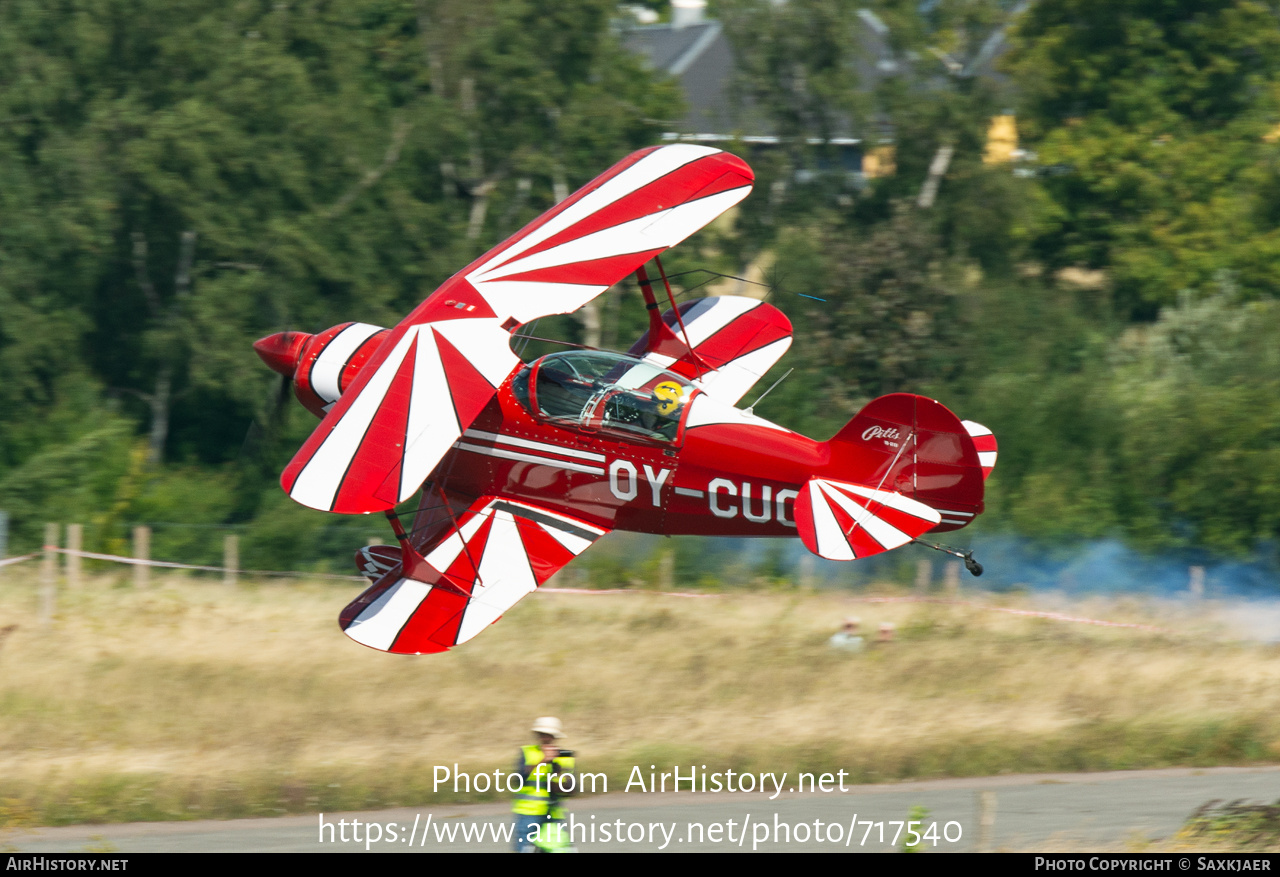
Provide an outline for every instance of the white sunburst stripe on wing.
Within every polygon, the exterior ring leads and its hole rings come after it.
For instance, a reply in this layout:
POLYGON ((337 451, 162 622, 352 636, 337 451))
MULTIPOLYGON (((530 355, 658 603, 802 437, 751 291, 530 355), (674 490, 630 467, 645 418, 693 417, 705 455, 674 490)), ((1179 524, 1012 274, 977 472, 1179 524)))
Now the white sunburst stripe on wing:
MULTIPOLYGON (((763 302, 743 296, 716 296, 699 300, 680 317, 689 335, 688 341, 691 346, 696 347, 739 317, 758 307, 763 302)), ((680 321, 673 326, 673 331, 679 332, 680 321)))
POLYGON ((327 510, 331 508, 345 475, 392 383, 416 334, 407 331, 342 418, 335 425, 300 471, 289 493, 293 499, 308 507, 327 510))
POLYGON ((896 492, 881 490, 860 485, 840 482, 827 482, 843 490, 862 496, 926 521, 937 523, 939 516, 938 510, 918 501, 896 492))
POLYGON ((653 215, 650 223, 642 232, 652 245, 671 247, 681 242, 745 198, 752 191, 750 184, 722 191, 712 195, 688 201, 676 207, 653 215))
POLYGON ((475 278, 502 263, 530 249, 632 193, 698 159, 715 154, 719 151, 713 148, 686 144, 676 144, 656 150, 621 172, 509 247, 496 254, 467 277, 475 284, 475 278))
POLYGON ((495 318, 465 318, 435 322, 430 324, 438 334, 444 338, 496 389, 521 361, 510 349, 511 335, 501 328, 500 321, 495 318))
POLYGON ((816 543, 820 556, 833 560, 854 560, 856 556, 830 506, 819 487, 820 481, 809 481, 805 489, 809 491, 809 506, 813 515, 816 543))
POLYGON ((312 366, 310 380, 312 388, 322 400, 331 403, 337 400, 341 394, 340 387, 341 373, 353 354, 371 337, 383 328, 363 323, 354 323, 341 331, 326 345, 312 366))
POLYGON ((418 343, 411 390, 409 398, 405 445, 402 449, 401 476, 396 498, 401 501, 415 492, 461 433, 447 379, 431 324, 410 327, 409 334, 417 335, 418 343))
POLYGON ((699 383, 707 393, 729 404, 736 404, 786 352, 792 343, 792 338, 787 336, 734 359, 700 379, 699 383))
POLYGON ((483 511, 474 515, 458 529, 451 531, 425 558, 429 564, 437 570, 444 572, 453 564, 464 549, 471 541, 487 518, 483 511))
POLYGON ((838 488, 828 483, 818 482, 821 489, 826 496, 854 519, 856 526, 860 527, 885 549, 895 548, 910 541, 910 536, 879 518, 872 512, 846 495, 838 488))
POLYGON ((413 614, 427 597, 431 589, 430 585, 411 579, 400 579, 365 609, 346 627, 345 632, 352 639, 367 646, 384 651, 389 651, 398 635, 413 614))
POLYGON ((576 556, 586 550, 593 542, 569 531, 538 521, 538 525, 564 547, 576 556))
POLYGON ((492 271, 473 277, 477 286, 532 271, 553 268, 620 256, 646 249, 644 245, 651 235, 647 230, 658 220, 682 208, 676 207, 645 215, 565 242, 558 245, 506 263, 492 271))
POLYGON ((654 352, 648 352, 643 358, 644 362, 649 362, 662 369, 667 369, 672 363, 676 362, 676 357, 674 357, 654 352))
POLYGON ((509 315, 518 323, 524 324, 545 315, 572 312, 604 291, 608 286, 550 282, 546 281, 508 281, 500 280, 474 284, 477 290, 496 314, 509 315))
POLYGON ((894 526, 848 496, 844 491, 849 491, 934 524, 940 523, 941 519, 936 510, 896 493, 876 490, 855 485, 818 482, 824 492, 855 520, 860 527, 886 550, 897 548, 910 542, 913 537, 894 526))
POLYGON ((491 273, 475 272, 467 277, 497 314, 510 313, 515 320, 523 322, 548 313, 565 313, 576 309, 604 290, 607 286, 503 279, 532 270, 558 267, 674 246, 737 203, 749 193, 751 186, 745 186, 693 201, 575 239, 548 250, 502 266, 491 273))
POLYGON ((694 398, 685 423, 686 430, 717 424, 735 424, 756 426, 791 433, 787 429, 746 411, 735 407, 717 394, 703 393, 694 398))
POLYGON ((485 542, 480 563, 479 576, 463 614, 457 637, 458 644, 468 641, 492 623, 525 595, 536 589, 537 584, 513 515, 506 511, 496 511, 491 514, 492 524, 485 542))
POLYGON ((589 523, 538 507, 526 505, 513 500, 497 500, 495 506, 499 503, 513 512, 516 516, 536 524, 576 556, 608 531, 589 523))

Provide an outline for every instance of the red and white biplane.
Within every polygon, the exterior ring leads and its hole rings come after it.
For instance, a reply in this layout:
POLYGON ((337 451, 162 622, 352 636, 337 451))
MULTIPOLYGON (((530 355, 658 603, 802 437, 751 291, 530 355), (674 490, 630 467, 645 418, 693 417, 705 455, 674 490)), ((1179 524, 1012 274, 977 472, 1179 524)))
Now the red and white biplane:
POLYGON ((346 514, 386 513, 400 546, 361 548, 356 564, 374 584, 340 613, 340 625, 352 639, 378 650, 412 654, 443 651, 472 638, 605 534, 614 529, 673 535, 798 536, 809 550, 825 558, 848 561, 903 546, 926 533, 963 528, 983 511, 984 481, 995 462, 996 446, 989 429, 959 419, 937 401, 899 393, 873 400, 829 441, 814 441, 734 406, 790 347, 791 323, 777 308, 753 298, 720 295, 674 305, 662 315, 644 266, 746 197, 754 175, 742 159, 701 145, 667 145, 632 154, 448 280, 394 329, 347 322, 315 335, 285 331, 257 341, 254 348, 273 369, 291 378, 297 398, 323 420, 283 472, 282 487, 294 500, 315 509, 346 514), (525 363, 512 350, 513 333, 542 316, 570 313, 634 273, 649 309, 650 329, 626 355, 586 349, 555 353, 525 363), (407 533, 393 510, 421 490, 418 510, 407 533))

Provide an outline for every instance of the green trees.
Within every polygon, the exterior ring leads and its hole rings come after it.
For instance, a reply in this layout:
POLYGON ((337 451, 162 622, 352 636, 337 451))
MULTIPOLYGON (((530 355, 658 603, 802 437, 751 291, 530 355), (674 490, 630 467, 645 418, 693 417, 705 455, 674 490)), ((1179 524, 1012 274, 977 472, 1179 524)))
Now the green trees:
MULTIPOLYGON (((675 91, 654 81, 608 30, 611 4, 597 0, 567 2, 414 0, 215 2, 211 0, 15 0, 0 6, 0 366, 0 506, 31 500, 14 519, 20 536, 33 534, 40 502, 23 467, 60 450, 116 473, 128 468, 129 441, 89 439, 122 416, 135 424, 158 487, 162 462, 218 466, 237 459, 249 421, 268 396, 269 377, 251 351, 252 339, 287 326, 314 332, 347 318, 391 325, 448 275, 622 155, 655 139, 652 121, 671 116, 675 91)), ((51 481, 44 503, 54 509, 68 497, 51 481)), ((112 502, 109 479, 88 507, 112 502)), ((257 501, 245 495, 233 506, 251 514, 257 501)), ((295 417, 296 442, 310 426, 295 417)))
POLYGON ((1049 173, 1041 182, 1050 199, 1045 226, 1033 241, 1036 254, 1052 267, 1075 265, 1107 270, 1112 275, 1116 303, 1121 312, 1150 318, 1160 306, 1176 303, 1179 289, 1211 290, 1216 272, 1230 269, 1247 295, 1273 295, 1279 279, 1276 195, 1279 148, 1271 134, 1280 123, 1280 15, 1275 3, 1234 0, 1209 2, 1137 2, 1118 7, 1089 0, 1059 0, 1034 4, 1019 22, 1008 66, 1021 94, 1019 122, 1049 173))
POLYGON ((1086 0, 1041 0, 1031 5, 943 1, 922 14, 917 4, 887 2, 876 7, 902 70, 881 80, 870 116, 892 124, 898 173, 873 181, 846 205, 828 202, 778 233, 776 273, 786 290, 827 300, 791 308, 808 373, 792 378, 789 398, 771 399, 767 413, 817 433, 833 430, 866 398, 892 390, 924 391, 994 429, 1002 449, 981 527, 1000 526, 1050 543, 1121 534, 1142 548, 1201 547, 1240 553, 1280 536, 1273 489, 1280 423, 1275 360, 1280 331, 1273 305, 1280 260, 1276 247, 1280 50, 1275 4, 1250 2, 1097 4, 1086 0), (982 164, 983 139, 991 116, 1015 105, 1021 144, 1038 156, 1019 169, 982 164), (1011 80, 994 82, 972 63, 1003 23, 1013 48, 1000 64, 1011 80), (916 207, 931 162, 946 144, 954 148, 931 208, 916 207), (1064 268, 1091 269, 1082 284, 1058 273, 1064 268))
MULTIPOLYGON (((1271 0, 1153 1, 1105 7, 1094 0, 946 0, 932 4, 883 0, 873 21, 844 3, 723 1, 717 9, 741 50, 743 91, 782 138, 784 149, 753 158, 761 183, 735 224, 701 241, 718 266, 770 252, 779 303, 796 323, 795 376, 762 404, 762 414, 815 434, 830 433, 870 396, 900 390, 927 392, 996 430, 1002 452, 984 526, 1003 525, 1048 540, 1119 532, 1146 546, 1193 544, 1235 551, 1280 535, 1274 492, 1280 425, 1275 301, 1280 271, 1280 36, 1271 0), (895 144, 896 174, 859 182, 829 175, 832 154, 806 141, 839 132, 895 144), (1014 104, 1030 177, 981 160, 990 117, 1014 104), (1010 26, 1003 81, 984 72, 1001 28, 1010 26), (1062 268, 1091 269, 1089 286, 1063 282, 1062 268)), ((285 326, 315 331, 347 318, 390 325, 448 275, 630 150, 652 143, 678 111, 678 94, 620 48, 606 0, 290 0, 284 3, 190 0, 10 0, 0 6, 0 507, 13 512, 16 548, 32 541, 43 519, 100 518, 103 529, 143 517, 189 524, 270 519, 242 549, 301 562, 329 543, 326 518, 295 515, 272 478, 312 425, 296 413, 258 471, 239 466, 247 425, 268 406, 270 376, 249 350, 252 339, 285 326)), ((626 319, 616 298, 604 304, 604 342, 626 346, 626 319)), ((695 267, 687 247, 668 268, 695 267)))

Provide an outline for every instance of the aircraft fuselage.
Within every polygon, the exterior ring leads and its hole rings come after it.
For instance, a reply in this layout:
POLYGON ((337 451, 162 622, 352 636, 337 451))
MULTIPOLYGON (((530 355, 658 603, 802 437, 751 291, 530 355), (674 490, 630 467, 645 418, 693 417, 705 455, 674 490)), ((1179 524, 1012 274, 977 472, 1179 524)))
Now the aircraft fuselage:
POLYGON ((441 463, 434 480, 448 486, 449 491, 469 496, 500 495, 551 506, 610 529, 677 535, 795 536, 793 502, 801 487, 827 459, 826 445, 745 414, 702 393, 693 396, 674 441, 646 441, 609 431, 555 424, 531 414, 515 397, 509 380, 441 463), (701 417, 729 417, 731 422, 698 422, 701 417))

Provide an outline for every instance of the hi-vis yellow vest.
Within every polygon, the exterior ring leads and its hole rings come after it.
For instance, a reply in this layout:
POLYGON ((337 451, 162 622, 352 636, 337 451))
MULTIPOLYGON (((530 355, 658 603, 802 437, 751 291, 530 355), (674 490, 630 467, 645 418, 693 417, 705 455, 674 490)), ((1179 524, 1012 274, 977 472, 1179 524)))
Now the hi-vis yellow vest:
MULTIPOLYGON (((543 753, 538 745, 531 744, 521 747, 525 766, 534 766, 524 781, 524 785, 521 791, 514 794, 512 810, 515 814, 540 816, 551 815, 557 818, 557 813, 552 813, 552 796, 550 790, 551 765, 542 763, 543 753)), ((575 759, 571 756, 552 759, 560 773, 571 772, 575 766, 575 759)), ((554 809, 559 810, 558 804, 554 809)))

